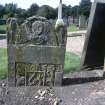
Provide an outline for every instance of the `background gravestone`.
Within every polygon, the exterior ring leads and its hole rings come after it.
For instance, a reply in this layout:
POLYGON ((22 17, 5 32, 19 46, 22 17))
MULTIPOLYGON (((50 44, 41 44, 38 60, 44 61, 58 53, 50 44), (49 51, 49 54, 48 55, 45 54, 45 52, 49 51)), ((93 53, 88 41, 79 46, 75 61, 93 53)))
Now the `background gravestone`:
POLYGON ((96 0, 93 4, 91 11, 89 22, 88 29, 86 37, 86 39, 83 51, 82 59, 81 63, 81 67, 82 69, 86 68, 95 69, 99 68, 99 69, 101 68, 102 70, 104 65, 105 49, 105 1, 103 0, 96 0))
POLYGON ((67 31, 65 26, 60 26, 55 29, 53 25, 47 20, 46 19, 41 17, 36 17, 35 16, 28 18, 24 23, 20 24, 19 25, 17 21, 15 18, 11 19, 8 20, 8 29, 7 33, 8 41, 8 81, 9 86, 29 86, 36 85, 47 86, 60 85, 62 84, 63 72, 64 62, 66 46, 66 37, 67 31))
POLYGON ((86 16, 82 15, 80 16, 79 17, 79 29, 86 29, 87 25, 87 21, 86 16))

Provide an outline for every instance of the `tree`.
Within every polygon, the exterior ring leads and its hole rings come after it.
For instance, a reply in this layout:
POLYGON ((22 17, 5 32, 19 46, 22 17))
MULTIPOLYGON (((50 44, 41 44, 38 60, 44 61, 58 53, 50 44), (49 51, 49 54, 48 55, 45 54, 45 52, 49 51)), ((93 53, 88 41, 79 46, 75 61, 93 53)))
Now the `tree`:
POLYGON ((32 4, 28 10, 27 13, 28 11, 29 16, 37 15, 36 14, 37 12, 39 8, 40 7, 36 4, 32 4))
POLYGON ((74 17, 78 17, 79 13, 78 14, 79 10, 79 6, 77 5, 73 7, 72 6, 71 15, 74 17))
POLYGON ((89 17, 91 5, 92 4, 90 0, 81 0, 80 5, 80 10, 79 8, 80 15, 86 15, 84 16, 89 17))
POLYGON ((22 18, 26 19, 28 16, 28 14, 26 10, 25 9, 17 8, 16 13, 16 17, 18 18, 22 18))
POLYGON ((17 8, 17 4, 9 3, 10 4, 5 4, 5 14, 9 15, 7 16, 10 17, 14 17, 16 13, 17 8))
POLYGON ((0 18, 3 18, 3 16, 5 13, 5 9, 1 4, 0 7, 0 18))
POLYGON ((52 7, 45 5, 44 5, 40 7, 37 13, 38 16, 46 17, 48 19, 55 19, 57 16, 55 9, 52 8, 52 7))
POLYGON ((71 15, 71 5, 67 6, 63 4, 62 7, 63 17, 67 17, 71 15))

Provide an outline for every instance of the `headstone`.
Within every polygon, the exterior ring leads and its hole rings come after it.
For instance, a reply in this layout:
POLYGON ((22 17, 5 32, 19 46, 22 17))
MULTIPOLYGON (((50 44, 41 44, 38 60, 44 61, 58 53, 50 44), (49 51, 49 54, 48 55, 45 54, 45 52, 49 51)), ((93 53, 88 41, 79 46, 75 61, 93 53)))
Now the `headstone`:
POLYGON ((82 69, 87 68, 89 68, 93 70, 94 69, 101 69, 99 68, 103 69, 104 64, 105 50, 105 1, 103 0, 96 0, 93 4, 91 10, 91 12, 89 22, 88 29, 87 33, 84 47, 82 55, 81 67, 82 69))
POLYGON ((58 85, 55 83, 60 83, 59 85, 63 84, 62 83, 63 73, 64 62, 66 46, 67 30, 65 26, 58 26, 55 30, 55 27, 46 19, 42 17, 38 17, 34 16, 29 18, 23 23, 22 24, 18 24, 17 19, 13 18, 8 20, 8 28, 7 32, 8 44, 8 82, 9 86, 53 86, 58 85), (59 77, 56 76, 58 75, 59 77))
POLYGON ((81 15, 80 17, 79 15, 79 28, 82 29, 86 29, 87 25, 87 21, 86 16, 81 15))
POLYGON ((75 26, 79 26, 79 19, 80 18, 76 17, 74 19, 74 24, 75 26))
POLYGON ((69 18, 69 24, 72 25, 73 25, 73 17, 71 15, 69 18))

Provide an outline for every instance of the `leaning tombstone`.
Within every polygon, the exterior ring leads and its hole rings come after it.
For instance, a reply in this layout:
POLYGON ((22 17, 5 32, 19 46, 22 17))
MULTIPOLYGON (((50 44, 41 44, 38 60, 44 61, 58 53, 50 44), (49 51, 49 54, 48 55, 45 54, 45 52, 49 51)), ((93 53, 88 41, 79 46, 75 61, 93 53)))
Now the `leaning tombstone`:
POLYGON ((42 17, 38 17, 34 16, 24 20, 26 21, 21 24, 18 24, 17 19, 13 18, 8 20, 7 24, 8 24, 7 36, 8 40, 8 82, 9 86, 52 86, 61 85, 62 83, 63 76, 64 60, 65 56, 67 32, 66 27, 62 25, 55 28, 48 20, 42 17))
POLYGON ((103 0, 95 0, 95 1, 92 6, 91 11, 88 27, 88 30, 87 31, 85 43, 82 55, 81 65, 81 69, 95 70, 96 69, 103 69, 104 64, 105 50, 105 1, 103 0))

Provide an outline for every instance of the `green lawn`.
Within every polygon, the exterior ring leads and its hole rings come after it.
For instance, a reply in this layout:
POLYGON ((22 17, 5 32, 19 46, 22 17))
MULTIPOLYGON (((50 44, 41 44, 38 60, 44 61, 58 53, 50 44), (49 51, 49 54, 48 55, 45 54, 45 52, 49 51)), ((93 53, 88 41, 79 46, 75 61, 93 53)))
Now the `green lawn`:
MULTIPOLYGON (((78 70, 80 64, 80 60, 79 56, 76 55, 72 53, 68 52, 66 52, 65 59, 64 72, 65 73, 67 73, 72 72, 78 70)), ((0 50, 0 79, 2 79, 6 77, 7 75, 7 50, 2 48, 0 50)))
POLYGON ((74 26, 69 26, 67 29, 68 32, 72 32, 79 31, 78 27, 74 26))
POLYGON ((79 70, 80 62, 80 57, 78 55, 68 52, 66 52, 65 57, 64 71, 64 73, 74 72, 75 71, 79 70))
POLYGON ((2 50, 0 47, 0 79, 2 79, 6 77, 7 75, 7 54, 6 49, 2 48, 2 50))
POLYGON ((0 34, 5 34, 6 33, 7 25, 0 25, 0 34))
POLYGON ((6 25, 0 25, 0 30, 6 30, 6 25))

